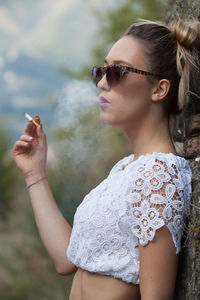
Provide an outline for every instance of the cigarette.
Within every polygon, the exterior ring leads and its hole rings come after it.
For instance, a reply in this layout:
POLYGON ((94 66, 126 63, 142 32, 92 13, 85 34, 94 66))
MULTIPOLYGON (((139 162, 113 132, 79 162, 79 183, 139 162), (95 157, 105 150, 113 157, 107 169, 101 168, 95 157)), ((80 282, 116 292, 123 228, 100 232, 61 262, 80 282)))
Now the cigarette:
POLYGON ((25 117, 29 120, 30 120, 34 123, 37 128, 39 125, 28 113, 24 113, 25 117))

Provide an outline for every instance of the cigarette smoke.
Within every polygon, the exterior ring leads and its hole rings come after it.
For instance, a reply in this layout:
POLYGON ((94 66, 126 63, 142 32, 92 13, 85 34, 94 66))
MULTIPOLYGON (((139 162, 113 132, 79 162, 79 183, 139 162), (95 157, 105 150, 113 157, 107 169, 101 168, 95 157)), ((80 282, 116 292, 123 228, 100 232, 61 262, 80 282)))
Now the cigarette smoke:
POLYGON ((61 91, 57 92, 58 105, 56 111, 56 118, 60 128, 64 128, 72 124, 78 123, 81 117, 85 115, 93 106, 94 109, 98 100, 96 87, 89 81, 85 80, 74 80, 66 84, 61 91))
POLYGON ((56 97, 58 102, 55 114, 55 119, 54 124, 57 124, 57 129, 64 133, 65 138, 59 141, 59 147, 62 147, 64 156, 69 159, 76 165, 80 164, 80 163, 91 159, 92 155, 98 156, 98 145, 100 141, 100 128, 99 111, 97 103, 98 101, 97 90, 91 81, 85 80, 73 80, 65 85, 62 90, 57 93, 56 97))

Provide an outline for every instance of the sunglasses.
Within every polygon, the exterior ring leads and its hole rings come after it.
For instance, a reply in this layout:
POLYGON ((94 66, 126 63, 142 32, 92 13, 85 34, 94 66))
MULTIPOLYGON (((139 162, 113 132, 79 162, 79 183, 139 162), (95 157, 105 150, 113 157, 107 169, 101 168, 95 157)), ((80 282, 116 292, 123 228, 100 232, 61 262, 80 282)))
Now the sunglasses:
POLYGON ((92 69, 92 76, 94 84, 97 86, 97 85, 104 75, 106 74, 106 79, 110 87, 111 87, 115 86, 119 84, 121 79, 129 72, 132 72, 144 75, 148 75, 152 76, 159 77, 158 75, 145 71, 141 70, 126 66, 118 65, 110 65, 105 67, 95 66, 92 69))

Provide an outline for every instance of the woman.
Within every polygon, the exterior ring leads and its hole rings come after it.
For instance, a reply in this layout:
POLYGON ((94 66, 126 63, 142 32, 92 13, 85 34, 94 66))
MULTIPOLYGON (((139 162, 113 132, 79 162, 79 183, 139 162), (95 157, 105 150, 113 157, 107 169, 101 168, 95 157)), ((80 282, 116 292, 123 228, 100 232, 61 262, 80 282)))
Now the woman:
MULTIPOLYGON (((93 299, 122 300, 147 300, 173 299, 179 253, 181 249, 181 240, 191 188, 191 171, 186 160, 177 154, 171 138, 169 127, 169 117, 178 114, 185 104, 185 95, 189 90, 196 91, 195 84, 191 79, 199 69, 197 51, 199 40, 199 23, 188 24, 180 20, 169 27, 151 22, 147 22, 132 24, 122 37, 114 44, 106 58, 104 67, 94 67, 92 71, 94 81, 100 90, 100 116, 103 123, 123 128, 128 136, 134 153, 118 162, 104 181, 87 195, 77 209, 74 220, 73 230, 58 209, 45 176, 46 155, 47 151, 46 138, 41 125, 37 128, 29 121, 22 136, 15 144, 13 152, 17 164, 24 176, 28 187, 37 224, 41 238, 56 267, 57 273, 64 275, 76 272, 69 300, 89 300, 93 299)), ((39 117, 35 117, 36 122, 40 123, 39 117)))

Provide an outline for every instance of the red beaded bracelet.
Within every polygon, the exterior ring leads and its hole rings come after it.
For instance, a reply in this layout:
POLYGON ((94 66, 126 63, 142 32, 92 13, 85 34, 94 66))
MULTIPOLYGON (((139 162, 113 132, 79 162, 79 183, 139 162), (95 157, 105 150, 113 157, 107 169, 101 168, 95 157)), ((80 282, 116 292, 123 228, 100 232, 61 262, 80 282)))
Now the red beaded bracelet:
POLYGON ((33 185, 39 183, 39 182, 44 180, 48 178, 46 177, 47 176, 43 177, 36 181, 27 186, 27 188, 29 188, 33 185))

